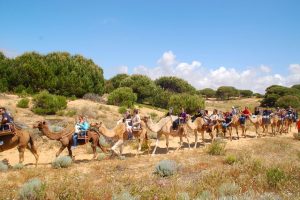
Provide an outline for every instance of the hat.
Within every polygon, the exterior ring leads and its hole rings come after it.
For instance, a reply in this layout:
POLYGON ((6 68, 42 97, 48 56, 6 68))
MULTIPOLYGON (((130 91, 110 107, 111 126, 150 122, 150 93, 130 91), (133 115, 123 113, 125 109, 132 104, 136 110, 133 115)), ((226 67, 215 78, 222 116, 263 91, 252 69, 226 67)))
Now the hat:
POLYGON ((232 106, 232 110, 233 109, 236 107, 232 106))

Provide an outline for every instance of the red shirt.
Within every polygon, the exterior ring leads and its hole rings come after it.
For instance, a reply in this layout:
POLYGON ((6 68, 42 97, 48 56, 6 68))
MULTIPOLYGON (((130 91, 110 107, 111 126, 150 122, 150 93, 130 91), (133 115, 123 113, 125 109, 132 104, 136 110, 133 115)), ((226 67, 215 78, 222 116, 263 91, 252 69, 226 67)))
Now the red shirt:
POLYGON ((245 115, 251 115, 251 112, 247 109, 245 109, 245 110, 241 112, 245 115))
POLYGON ((300 120, 297 121, 297 127, 299 131, 300 129, 300 120))

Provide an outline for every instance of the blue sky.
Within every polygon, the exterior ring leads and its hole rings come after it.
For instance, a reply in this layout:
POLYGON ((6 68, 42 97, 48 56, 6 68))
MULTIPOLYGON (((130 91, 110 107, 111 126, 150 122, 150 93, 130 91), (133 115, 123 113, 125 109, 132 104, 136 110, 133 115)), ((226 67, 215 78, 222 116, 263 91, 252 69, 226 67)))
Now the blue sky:
POLYGON ((64 0, 32 1, 0 0, 0 16, 1 20, 0 39, 0 50, 4 52, 9 56, 15 56, 27 51, 36 51, 42 53, 47 53, 53 51, 67 51, 73 54, 81 54, 86 57, 91 58, 104 69, 105 77, 108 78, 119 72, 136 73, 143 73, 155 78, 164 75, 174 75, 186 79, 198 88, 209 87, 215 88, 221 85, 231 84, 239 88, 249 88, 263 93, 265 87, 271 84, 289 85, 300 82, 300 1, 294 0, 202 0, 195 1, 189 0, 184 1, 172 0, 122 0, 116 1, 112 0, 102 1, 64 0), (251 71, 257 74, 251 78, 260 80, 249 84, 252 79, 243 80, 251 71), (233 76, 237 76, 234 80, 226 81, 233 76), (294 76, 299 73, 299 78, 294 76))

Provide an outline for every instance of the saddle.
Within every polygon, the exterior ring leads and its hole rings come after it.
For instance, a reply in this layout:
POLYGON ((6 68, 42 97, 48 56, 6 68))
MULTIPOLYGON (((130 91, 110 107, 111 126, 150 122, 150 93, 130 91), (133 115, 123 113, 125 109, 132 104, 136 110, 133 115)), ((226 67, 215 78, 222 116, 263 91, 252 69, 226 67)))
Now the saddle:
POLYGON ((5 124, 1 125, 0 132, 0 136, 9 135, 14 135, 16 130, 16 126, 15 128, 14 124, 10 123, 5 124))

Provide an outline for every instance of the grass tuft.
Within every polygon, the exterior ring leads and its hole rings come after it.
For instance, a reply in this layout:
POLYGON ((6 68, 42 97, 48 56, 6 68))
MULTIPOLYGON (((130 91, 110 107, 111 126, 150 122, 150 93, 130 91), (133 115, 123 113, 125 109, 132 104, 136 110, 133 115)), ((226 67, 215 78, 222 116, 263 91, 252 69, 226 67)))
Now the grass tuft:
POLYGON ((154 173, 159 175, 163 177, 166 177, 174 175, 177 172, 178 166, 176 162, 177 161, 170 160, 163 160, 161 161, 156 165, 154 173))
POLYGON ((27 182, 20 188, 19 193, 19 198, 23 200, 40 200, 44 199, 45 195, 45 184, 39 179, 36 178, 32 179, 27 182))
POLYGON ((52 167, 56 169, 61 168, 66 168, 70 167, 72 163, 72 159, 68 156, 63 156, 56 158, 52 163, 52 167))

